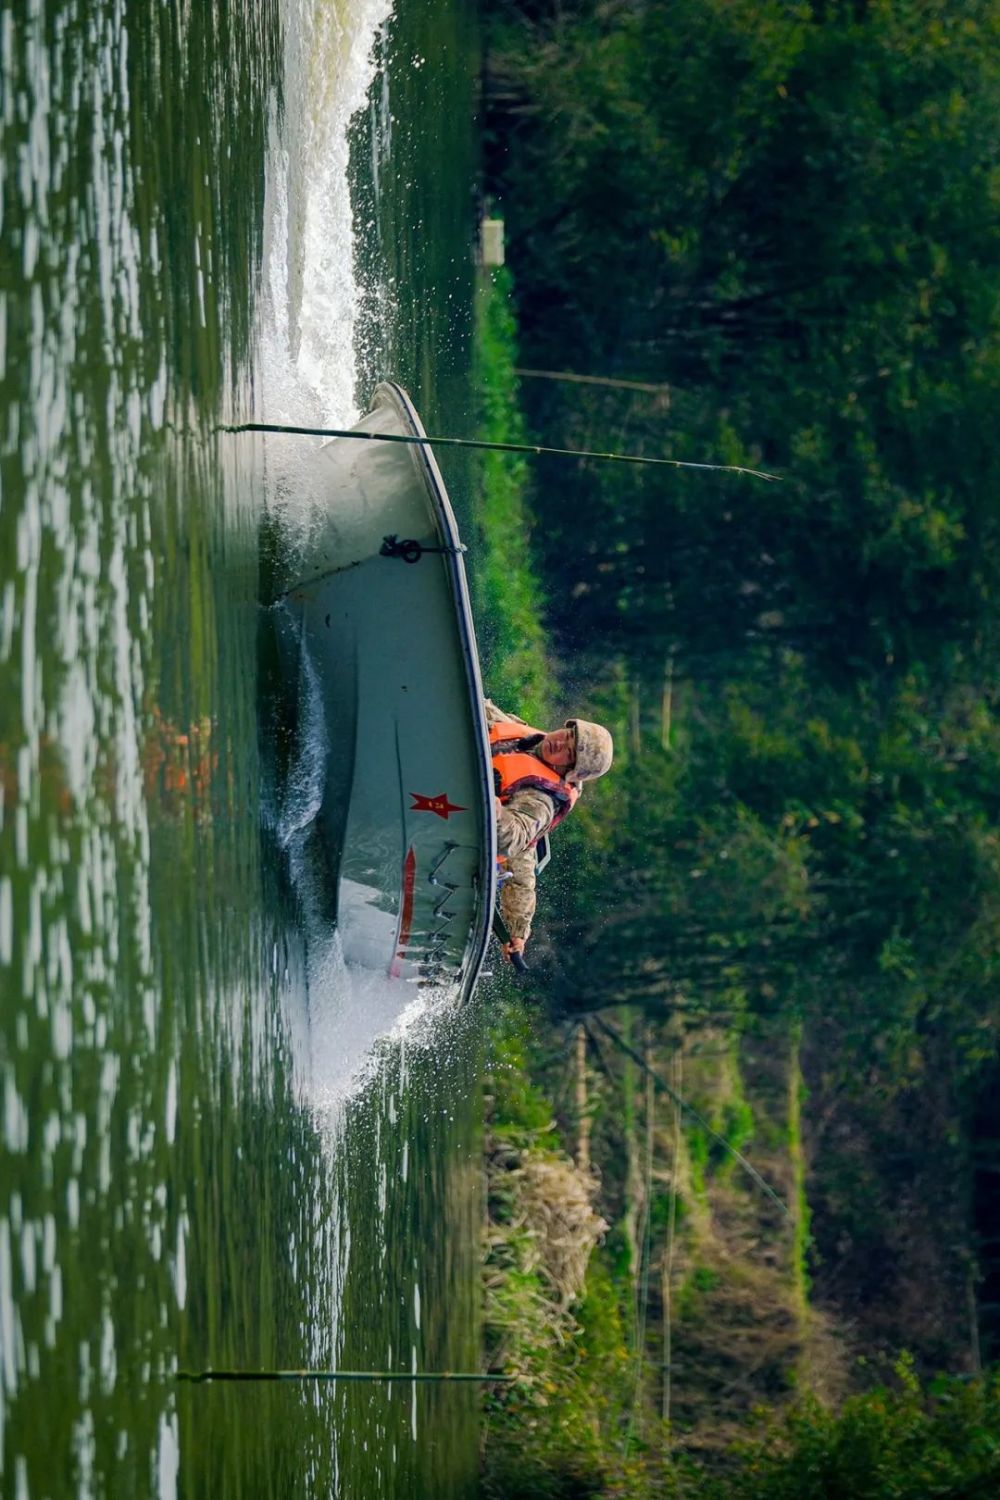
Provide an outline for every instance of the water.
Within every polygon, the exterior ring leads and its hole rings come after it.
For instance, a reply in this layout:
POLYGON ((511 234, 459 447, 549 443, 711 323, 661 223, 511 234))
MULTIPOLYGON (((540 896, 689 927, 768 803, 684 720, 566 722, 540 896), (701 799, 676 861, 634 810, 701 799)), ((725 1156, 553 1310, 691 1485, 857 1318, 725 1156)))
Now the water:
MULTIPOLYGON (((475 1016, 456 1016, 444 997, 400 996, 348 972, 314 910, 294 849, 315 797, 322 735, 307 719, 289 744, 260 692, 261 590, 278 549, 302 547, 316 518, 305 450, 289 441, 220 437, 216 425, 244 416, 343 423, 359 408, 374 377, 390 374, 408 384, 429 422, 467 431, 476 39, 464 0, 380 0, 0 1, 0 1151, 0 1491, 5 1495, 462 1495, 474 1487, 476 1393, 436 1387, 189 1387, 176 1383, 177 1368, 329 1365, 407 1369, 474 1368, 478 1193, 475 1016)), ((448 475, 461 514, 465 470, 448 475)))

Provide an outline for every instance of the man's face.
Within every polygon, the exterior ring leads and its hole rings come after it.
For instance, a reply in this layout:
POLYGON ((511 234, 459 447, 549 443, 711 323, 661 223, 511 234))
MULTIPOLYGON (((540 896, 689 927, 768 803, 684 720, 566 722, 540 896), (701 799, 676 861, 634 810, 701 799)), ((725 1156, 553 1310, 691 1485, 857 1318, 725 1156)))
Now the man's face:
POLYGON ((535 752, 553 769, 563 773, 574 766, 576 753, 575 734, 571 728, 562 728, 545 735, 535 752))

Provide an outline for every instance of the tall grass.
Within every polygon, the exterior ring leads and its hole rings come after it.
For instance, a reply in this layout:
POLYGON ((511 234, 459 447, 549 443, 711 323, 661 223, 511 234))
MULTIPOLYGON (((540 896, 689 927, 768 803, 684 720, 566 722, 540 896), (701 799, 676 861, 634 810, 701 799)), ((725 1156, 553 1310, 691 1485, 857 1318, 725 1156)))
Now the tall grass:
MULTIPOLYGON (((489 1210, 484 1249, 484 1319, 488 1362, 519 1374, 515 1385, 485 1394, 484 1494, 510 1500, 558 1500, 608 1492, 609 1474, 620 1478, 627 1465, 608 1434, 624 1421, 632 1371, 620 1295, 603 1256, 590 1254, 604 1226, 590 1205, 592 1184, 577 1172, 553 1124, 551 1103, 532 1081, 533 1024, 521 1006, 502 1006, 495 1012, 490 1041, 493 1064, 489 1094, 486 1156, 489 1210)), ((547 657, 544 626, 545 592, 531 556, 532 475, 523 456, 482 453, 475 502, 476 540, 469 563, 485 687, 498 703, 537 724, 546 724, 558 693, 555 670, 547 657)), ((518 355, 510 273, 502 269, 482 276, 476 301, 476 373, 480 398, 480 436, 490 440, 528 441, 515 371, 518 355)))
MULTIPOLYGON (((533 566, 531 550, 531 474, 524 456, 483 452, 476 491, 475 516, 478 537, 471 560, 471 575, 486 690, 499 704, 534 723, 544 724, 553 695, 551 670, 546 660, 543 618, 545 599, 543 586, 533 566)), ((476 296, 475 376, 480 397, 479 437, 492 441, 529 442, 520 403, 516 368, 518 349, 510 273, 502 268, 482 275, 476 296)))

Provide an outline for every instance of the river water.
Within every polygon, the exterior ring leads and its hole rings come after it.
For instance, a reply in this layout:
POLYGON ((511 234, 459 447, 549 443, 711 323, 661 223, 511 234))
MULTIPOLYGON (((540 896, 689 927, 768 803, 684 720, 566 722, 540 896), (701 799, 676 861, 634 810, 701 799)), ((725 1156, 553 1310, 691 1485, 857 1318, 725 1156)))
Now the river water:
MULTIPOLYGON (((269 711, 264 594, 276 553, 306 542, 323 498, 310 492, 307 440, 223 436, 217 425, 242 418, 347 423, 381 375, 408 385, 428 423, 468 432, 477 40, 470 0, 372 0, 0 0, 0 1332, 0 1491, 4 1496, 465 1495, 475 1487, 477 1393, 470 1387, 181 1384, 176 1372, 211 1367, 476 1368, 478 1180, 476 1016, 348 973, 295 865, 296 836, 313 809, 324 741, 307 716, 292 744, 269 711)), ((446 472, 461 519, 468 474, 446 472)))

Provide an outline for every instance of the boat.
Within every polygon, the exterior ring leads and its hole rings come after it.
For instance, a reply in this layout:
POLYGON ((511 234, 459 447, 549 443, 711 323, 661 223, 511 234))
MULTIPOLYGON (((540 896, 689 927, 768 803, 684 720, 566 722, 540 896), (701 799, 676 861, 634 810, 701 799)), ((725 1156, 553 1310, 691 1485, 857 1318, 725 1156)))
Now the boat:
POLYGON ((461 541, 451 504, 430 446, 391 440, 427 436, 408 394, 397 384, 381 383, 356 431, 368 438, 337 437, 316 450, 314 478, 330 502, 298 576, 283 593, 284 625, 278 638, 286 677, 319 696, 327 750, 321 800, 312 836, 322 844, 332 887, 329 915, 336 923, 346 962, 397 981, 446 989, 462 1002, 474 989, 488 942, 495 896, 496 861, 493 780, 477 650, 461 541))

